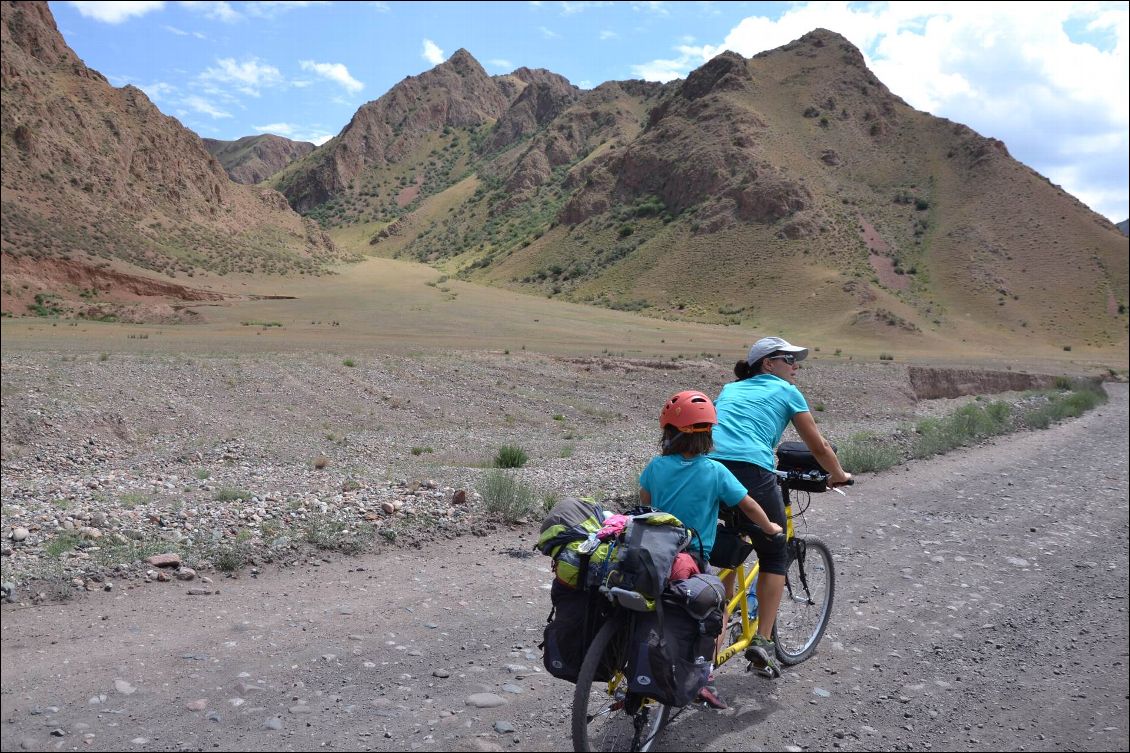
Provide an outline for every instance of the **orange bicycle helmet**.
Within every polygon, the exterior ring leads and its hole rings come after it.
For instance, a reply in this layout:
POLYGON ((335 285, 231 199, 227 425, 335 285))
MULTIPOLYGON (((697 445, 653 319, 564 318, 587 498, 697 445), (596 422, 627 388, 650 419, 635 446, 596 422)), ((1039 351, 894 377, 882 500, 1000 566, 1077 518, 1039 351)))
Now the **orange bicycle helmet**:
POLYGON ((710 431, 712 426, 717 423, 717 414, 712 401, 704 394, 698 391, 686 390, 673 395, 665 404, 660 415, 660 425, 662 429, 671 424, 681 433, 692 433, 710 431))

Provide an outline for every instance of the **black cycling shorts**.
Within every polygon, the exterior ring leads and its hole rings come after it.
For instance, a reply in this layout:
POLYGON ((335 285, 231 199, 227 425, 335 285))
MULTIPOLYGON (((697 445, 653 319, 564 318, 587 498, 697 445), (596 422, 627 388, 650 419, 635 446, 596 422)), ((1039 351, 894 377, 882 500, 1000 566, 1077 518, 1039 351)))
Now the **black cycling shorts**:
MULTIPOLYGON (((728 468, 746 489, 748 493, 762 508, 770 519, 785 529, 787 525, 784 502, 778 482, 778 477, 772 472, 752 463, 730 460, 718 460, 728 468)), ((774 543, 772 539, 758 530, 750 534, 760 565, 761 572, 785 575, 787 570, 787 547, 785 542, 774 543)))

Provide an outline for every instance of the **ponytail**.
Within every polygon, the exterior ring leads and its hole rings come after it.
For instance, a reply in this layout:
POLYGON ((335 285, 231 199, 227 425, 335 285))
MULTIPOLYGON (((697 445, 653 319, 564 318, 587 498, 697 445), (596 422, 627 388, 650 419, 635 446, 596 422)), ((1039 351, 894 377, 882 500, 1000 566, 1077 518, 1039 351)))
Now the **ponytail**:
POLYGON ((743 359, 737 362, 734 367, 734 374, 738 382, 761 373, 760 362, 755 366, 751 366, 748 362, 743 359))

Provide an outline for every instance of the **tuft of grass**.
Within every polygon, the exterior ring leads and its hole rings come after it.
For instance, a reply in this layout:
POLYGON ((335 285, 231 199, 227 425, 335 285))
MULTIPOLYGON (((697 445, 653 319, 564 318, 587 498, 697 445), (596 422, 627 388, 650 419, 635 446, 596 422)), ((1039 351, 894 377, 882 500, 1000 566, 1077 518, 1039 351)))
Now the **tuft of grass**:
POLYGON ((147 493, 139 491, 125 492, 119 498, 119 502, 122 507, 129 509, 142 505, 147 504, 152 500, 151 496, 147 493))
POLYGON ((524 466, 528 460, 528 454, 518 446, 508 445, 503 445, 499 450, 494 460, 494 466, 497 468, 519 468, 524 466))
POLYGON ((351 358, 347 358, 343 360, 343 365, 347 367, 351 367, 351 368, 356 366, 356 362, 351 358))
POLYGON ((330 461, 327 457, 323 455, 319 455, 313 462, 313 467, 318 470, 323 470, 328 466, 330 461))
POLYGON ((529 486, 521 482, 513 475, 501 470, 495 470, 487 473, 480 482, 478 490, 483 499, 486 511, 491 514, 500 516, 505 522, 510 523, 522 520, 541 507, 536 492, 529 486))
POLYGON ((312 517, 308 522, 304 534, 304 540, 319 550, 336 551, 346 554, 357 554, 363 552, 369 545, 373 537, 373 528, 358 522, 360 528, 354 529, 346 522, 324 514, 312 517))
POLYGON ((254 496, 249 491, 232 487, 221 487, 215 493, 213 497, 214 501, 225 502, 249 500, 254 496))
POLYGON ((411 448, 412 455, 417 456, 422 454, 434 452, 433 448, 429 447, 415 446, 411 448))
POLYGON ((59 558, 65 553, 78 547, 81 540, 77 533, 68 531, 52 539, 45 545, 44 550, 47 557, 55 559, 59 558))

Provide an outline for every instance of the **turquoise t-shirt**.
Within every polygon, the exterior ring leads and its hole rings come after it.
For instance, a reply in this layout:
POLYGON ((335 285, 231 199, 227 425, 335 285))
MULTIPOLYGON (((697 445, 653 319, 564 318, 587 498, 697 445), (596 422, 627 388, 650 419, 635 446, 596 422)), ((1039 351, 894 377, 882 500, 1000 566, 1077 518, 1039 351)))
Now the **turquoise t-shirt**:
MULTIPOLYGON (((688 460, 679 454, 654 457, 646 466, 639 479, 640 486, 651 494, 651 507, 674 515, 699 534, 704 555, 708 560, 715 540, 720 502, 732 508, 746 496, 746 489, 727 468, 701 454, 688 460)), ((697 545, 692 544, 690 551, 697 555, 697 545)))
POLYGON ((774 452, 787 425, 797 413, 808 412, 809 408, 801 392, 787 381, 771 374, 760 374, 754 377, 726 384, 715 402, 719 421, 713 430, 714 451, 709 454, 712 458, 752 463, 768 470, 776 468, 774 452))

